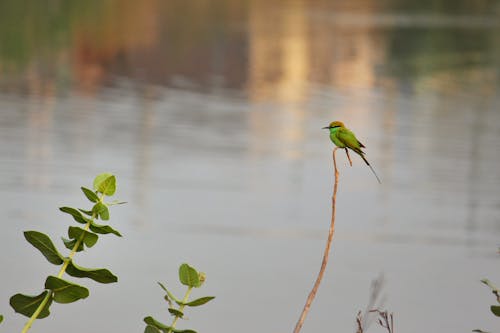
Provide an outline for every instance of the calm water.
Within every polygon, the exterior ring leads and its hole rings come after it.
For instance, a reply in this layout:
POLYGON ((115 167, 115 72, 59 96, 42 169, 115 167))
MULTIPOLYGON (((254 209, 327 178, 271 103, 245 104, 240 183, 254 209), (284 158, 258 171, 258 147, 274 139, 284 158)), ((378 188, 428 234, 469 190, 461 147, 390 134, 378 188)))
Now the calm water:
MULTIPOLYGON (((36 322, 33 332, 142 332, 146 314, 169 322, 156 280, 165 282, 178 292, 177 266, 186 261, 207 273, 207 284, 194 296, 217 295, 215 302, 189 312, 190 320, 180 326, 206 332, 291 332, 318 270, 329 224, 332 181, 331 143, 322 127, 336 119, 344 121, 367 147, 367 155, 383 181, 379 186, 370 171, 356 156, 351 169, 342 153, 335 239, 330 265, 302 332, 354 332, 356 312, 366 306, 371 281, 382 273, 385 277, 385 307, 395 313, 396 332, 468 332, 476 328, 495 331, 500 325, 488 309, 495 299, 478 280, 486 276, 499 285, 500 189, 500 7, 497 2, 439 1, 313 1, 168 1, 51 1, 45 2, 2 1, 0 8, 0 204, 2 226, 0 311, 6 318, 1 328, 6 332, 20 331, 25 321, 8 306, 8 297, 17 292, 40 293, 45 276, 58 271, 23 240, 22 231, 34 229, 48 233, 54 240, 65 234, 69 220, 56 209, 63 205, 85 206, 79 185, 90 186, 94 175, 107 170, 117 174, 119 185, 117 197, 129 203, 112 209, 112 224, 125 235, 123 239, 106 236, 92 249, 76 259, 83 266, 110 268, 119 278, 119 284, 101 285, 85 280, 76 281, 91 288, 89 299, 69 305, 53 304, 51 318, 36 322)), ((369 331, 382 331, 373 324, 369 331)))

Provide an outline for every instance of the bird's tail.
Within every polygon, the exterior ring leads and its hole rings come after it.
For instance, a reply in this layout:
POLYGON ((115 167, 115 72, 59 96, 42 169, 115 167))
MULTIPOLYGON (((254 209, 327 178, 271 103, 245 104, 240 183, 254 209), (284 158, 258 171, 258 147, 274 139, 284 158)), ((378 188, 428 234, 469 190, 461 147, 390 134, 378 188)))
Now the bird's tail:
POLYGON ((381 183, 381 182, 378 176, 370 164, 364 156, 363 154, 359 154, 364 161, 369 167, 377 179, 377 181, 378 181, 380 185, 381 183))

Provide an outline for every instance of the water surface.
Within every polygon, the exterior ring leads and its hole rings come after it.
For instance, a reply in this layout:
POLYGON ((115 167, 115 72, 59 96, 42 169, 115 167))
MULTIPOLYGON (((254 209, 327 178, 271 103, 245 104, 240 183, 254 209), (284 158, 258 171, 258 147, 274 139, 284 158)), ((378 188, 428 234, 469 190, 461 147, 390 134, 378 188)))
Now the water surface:
POLYGON ((184 327, 206 332, 291 332, 319 267, 330 218, 332 182, 331 142, 322 127, 334 120, 343 120, 367 147, 367 156, 383 181, 381 186, 358 157, 350 168, 343 154, 339 154, 340 177, 335 240, 330 265, 303 331, 354 331, 356 312, 367 304, 370 282, 381 273, 385 274, 385 307, 394 312, 398 331, 421 332, 434 326, 443 332, 471 331, 476 328, 493 330, 498 324, 488 310, 494 299, 478 279, 499 279, 497 248, 500 231, 500 155, 500 77, 499 8, 497 2, 436 1, 359 1, 348 2, 312 1, 226 1, 166 2, 98 1, 2 2, 0 12, 0 205, 3 224, 1 262, 3 267, 0 312, 5 315, 4 331, 19 331, 26 320, 12 311, 7 300, 14 292, 39 293, 46 275, 57 271, 23 240, 22 231, 36 229, 47 233, 55 240, 65 234, 69 220, 56 209, 63 205, 86 206, 78 186, 90 186, 94 175, 107 170, 117 174, 119 185, 116 197, 129 203, 112 209, 111 222, 125 238, 103 237, 96 247, 77 257, 78 263, 91 267, 107 267, 119 276, 119 284, 102 286, 86 280, 77 281, 92 290, 88 300, 65 306, 53 304, 51 318, 36 322, 33 329, 43 332, 143 331, 142 317, 149 315, 168 322, 157 281, 162 281, 181 294, 177 281, 177 265, 186 261, 207 273, 207 283, 195 296, 217 295, 215 302, 192 311, 184 327), (75 325, 87 317, 85 326, 75 325))

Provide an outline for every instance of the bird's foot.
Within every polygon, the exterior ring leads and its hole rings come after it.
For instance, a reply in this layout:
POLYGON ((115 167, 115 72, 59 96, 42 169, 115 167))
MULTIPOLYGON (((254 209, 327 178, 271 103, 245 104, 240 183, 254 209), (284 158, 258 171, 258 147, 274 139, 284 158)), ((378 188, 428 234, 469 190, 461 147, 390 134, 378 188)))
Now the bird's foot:
POLYGON ((352 167, 352 161, 350 157, 349 152, 347 148, 345 148, 345 150, 347 157, 349 161, 350 166, 352 167))

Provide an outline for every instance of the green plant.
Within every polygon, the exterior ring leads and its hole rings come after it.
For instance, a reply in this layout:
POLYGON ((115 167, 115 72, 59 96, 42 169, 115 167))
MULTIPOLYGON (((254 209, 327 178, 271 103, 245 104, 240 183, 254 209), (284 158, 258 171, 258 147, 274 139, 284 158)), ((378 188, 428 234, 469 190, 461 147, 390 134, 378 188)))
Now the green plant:
POLYGON ((60 207, 61 211, 72 216, 75 221, 85 226, 83 228, 72 226, 68 227, 68 239, 62 238, 65 247, 71 251, 66 258, 58 251, 49 237, 39 231, 25 231, 24 235, 27 241, 41 252, 44 257, 51 263, 55 265, 62 265, 57 276, 48 276, 45 282, 44 291, 36 296, 17 294, 10 298, 10 304, 15 311, 30 318, 23 328, 23 333, 28 331, 36 318, 41 319, 47 317, 50 313, 49 308, 53 301, 59 303, 71 303, 89 296, 89 289, 61 278, 66 273, 74 277, 86 277, 101 283, 110 283, 117 282, 117 277, 105 268, 91 269, 78 266, 73 259, 76 253, 95 245, 98 239, 98 234, 107 234, 111 233, 121 237, 120 233, 108 225, 101 225, 96 223, 97 218, 104 221, 110 220, 108 207, 114 205, 123 203, 118 201, 104 202, 105 197, 114 195, 116 188, 116 179, 114 175, 107 173, 102 173, 95 178, 93 183, 94 191, 84 187, 81 188, 85 196, 94 204, 91 210, 87 210, 68 207, 60 207))
MULTIPOLYGON (((488 286, 496 297, 496 301, 500 304, 500 290, 495 286, 487 279, 482 279, 481 282, 488 286)), ((500 317, 500 305, 491 305, 490 308, 491 311, 495 316, 500 317)))
POLYGON ((167 293, 164 298, 169 305, 168 311, 173 318, 173 321, 169 327, 150 316, 144 318, 144 321, 147 325, 144 332, 147 333, 173 333, 197 333, 193 330, 189 329, 182 330, 176 329, 176 325, 179 319, 184 319, 184 310, 185 306, 192 307, 200 306, 216 298, 211 296, 202 297, 191 301, 189 301, 189 297, 193 289, 201 287, 205 280, 205 273, 199 272, 184 262, 179 268, 179 279, 182 284, 188 287, 186 292, 182 300, 175 297, 162 283, 158 282, 159 286, 167 293), (173 306, 175 302, 178 307, 173 306))
MULTIPOLYGON (((500 305, 500 289, 499 289, 495 286, 487 279, 482 279, 481 282, 488 286, 492 292, 496 297, 497 303, 499 303, 500 305)), ((495 316, 500 317, 500 306, 498 305, 491 305, 490 308, 491 311, 495 316)), ((489 333, 487 332, 479 329, 475 329, 471 332, 484 333, 489 333)))

